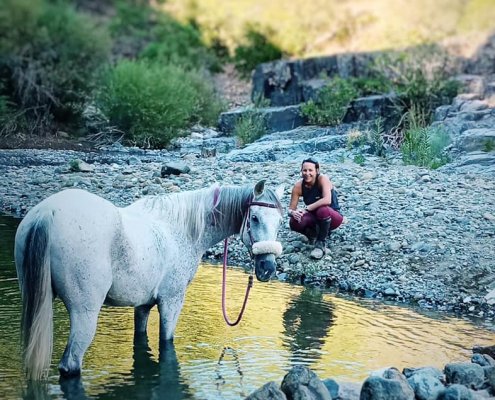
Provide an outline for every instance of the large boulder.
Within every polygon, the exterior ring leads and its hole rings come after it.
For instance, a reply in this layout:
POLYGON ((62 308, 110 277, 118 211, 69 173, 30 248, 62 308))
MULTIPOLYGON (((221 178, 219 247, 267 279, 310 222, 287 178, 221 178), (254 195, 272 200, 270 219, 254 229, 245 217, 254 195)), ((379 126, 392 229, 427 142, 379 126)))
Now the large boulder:
POLYGON ((260 388, 255 391, 248 396, 247 396, 245 400, 287 400, 286 395, 281 391, 279 387, 276 383, 272 381, 264 385, 260 388))
POLYGON ((281 389, 286 395, 288 399, 313 400, 331 400, 332 398, 329 392, 324 384, 313 371, 304 366, 295 366, 286 374, 281 385, 281 389))
POLYGON ((365 76, 371 72, 369 66, 379 53, 361 53, 357 54, 343 54, 287 61, 283 60, 259 64, 254 71, 252 79, 253 83, 252 96, 253 101, 261 97, 270 100, 272 106, 281 106, 294 105, 306 101, 305 93, 306 82, 311 80, 339 76, 346 78, 350 77, 365 76))
POLYGON ((485 374, 484 370, 480 365, 471 363, 450 363, 445 366, 444 370, 446 377, 447 383, 456 384, 460 384, 473 389, 481 389, 484 384, 485 380, 485 374))
POLYGON ((396 368, 389 368, 381 373, 375 373, 366 379, 361 389, 360 400, 415 400, 415 394, 404 375, 399 372, 396 368))

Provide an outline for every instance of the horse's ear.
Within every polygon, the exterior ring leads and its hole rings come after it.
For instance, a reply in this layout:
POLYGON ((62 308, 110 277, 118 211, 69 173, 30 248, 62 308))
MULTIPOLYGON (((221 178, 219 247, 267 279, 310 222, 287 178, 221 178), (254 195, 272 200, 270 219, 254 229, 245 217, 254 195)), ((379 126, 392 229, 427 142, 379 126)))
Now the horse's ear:
POLYGON ((255 185, 254 189, 254 193, 255 197, 257 197, 261 196, 264 190, 265 182, 265 180, 261 180, 255 185))
POLYGON ((282 184, 275 189, 275 193, 278 199, 280 200, 284 194, 285 186, 286 185, 282 184))

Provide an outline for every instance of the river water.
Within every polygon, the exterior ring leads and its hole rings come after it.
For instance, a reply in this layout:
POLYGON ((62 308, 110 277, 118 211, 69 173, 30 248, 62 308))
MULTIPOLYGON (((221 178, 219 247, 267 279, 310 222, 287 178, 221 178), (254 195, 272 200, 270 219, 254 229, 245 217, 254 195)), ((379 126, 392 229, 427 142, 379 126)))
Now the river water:
MULTIPOLYGON (((54 327, 54 353, 48 383, 36 386, 27 386, 23 379, 19 346, 20 299, 12 252, 17 219, 0 216, 0 397, 4 399, 32 398, 45 399, 77 398, 108 399, 241 399, 270 380, 280 383, 286 372, 294 365, 306 365, 323 378, 333 378, 339 381, 362 382, 372 370, 393 366, 401 369, 405 367, 434 366, 441 368, 450 361, 469 361, 473 345, 492 345, 495 341, 495 325, 444 315, 420 313, 414 309, 347 297, 275 281, 268 283, 255 282, 243 321, 236 327, 228 327, 223 320, 221 309, 221 267, 202 264, 188 291, 186 301, 177 327, 174 347, 158 355, 158 315, 155 308, 149 318, 149 345, 133 349, 133 309, 104 307, 100 314, 96 336, 84 359, 82 378, 59 382, 57 365, 64 349, 69 327, 67 314, 62 303, 55 300, 54 327)), ((240 307, 248 278, 245 272, 229 268, 227 301, 230 318, 234 319, 240 307)))

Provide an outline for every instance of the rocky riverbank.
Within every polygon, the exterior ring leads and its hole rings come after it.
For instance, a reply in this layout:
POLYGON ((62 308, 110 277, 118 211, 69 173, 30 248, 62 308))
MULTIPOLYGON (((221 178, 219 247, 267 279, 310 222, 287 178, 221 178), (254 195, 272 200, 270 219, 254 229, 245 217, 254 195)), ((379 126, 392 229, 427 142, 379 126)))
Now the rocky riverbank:
POLYGON ((273 381, 266 384, 249 395, 245 400, 262 400, 271 399, 283 400, 290 399, 329 400, 333 399, 342 400, 412 400, 416 399, 427 400, 473 400, 492 399, 495 392, 495 360, 487 354, 474 354, 470 363, 448 363, 443 370, 434 367, 406 368, 401 372, 394 367, 372 372, 362 384, 338 382, 332 379, 321 380, 313 371, 303 366, 295 366, 285 375, 280 386, 273 381))
MULTIPOLYGON (((367 156, 365 165, 358 165, 337 151, 327 152, 316 151, 312 154, 321 160, 323 172, 329 175, 337 187, 346 224, 333 233, 328 243, 329 252, 322 260, 314 260, 309 257, 310 247, 302 236, 288 230, 288 219, 278 234, 285 251, 278 261, 279 266, 278 279, 337 289, 358 295, 401 302, 413 302, 421 307, 464 313, 490 320, 495 316, 495 274, 493 261, 495 254, 495 184, 492 173, 483 174, 481 170, 461 172, 457 169, 430 170, 404 165, 392 156, 386 159, 367 156)), ((233 138, 217 137, 214 131, 201 131, 182 141, 175 150, 149 151, 116 145, 94 152, 35 150, 0 150, 0 212, 22 216, 34 205, 49 195, 68 187, 84 188, 105 198, 120 206, 124 206, 143 196, 197 189, 216 183, 223 185, 253 183, 264 178, 271 185, 285 184, 284 206, 288 204, 292 185, 299 176, 300 161, 307 155, 307 151, 289 154, 277 153, 276 161, 256 161, 256 151, 251 159, 244 153, 245 161, 239 161, 239 152, 227 150, 234 147, 233 138), (189 172, 162 176, 162 167, 171 163, 189 172), (201 149, 213 145, 226 150, 210 157, 201 156, 201 149)), ((250 260, 242 244, 234 239, 230 243, 229 264, 249 267, 250 260)), ((220 261, 223 247, 219 244, 206 253, 205 260, 220 261)))

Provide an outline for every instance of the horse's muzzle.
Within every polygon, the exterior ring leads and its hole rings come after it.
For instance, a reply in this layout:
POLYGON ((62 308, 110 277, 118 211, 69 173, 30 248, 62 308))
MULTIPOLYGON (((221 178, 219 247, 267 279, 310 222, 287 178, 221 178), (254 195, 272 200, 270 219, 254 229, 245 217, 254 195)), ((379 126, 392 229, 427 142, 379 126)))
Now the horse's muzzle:
POLYGON ((266 282, 270 280, 270 279, 274 274, 276 270, 276 266, 275 255, 271 253, 266 254, 259 254, 255 255, 254 259, 255 265, 255 274, 257 279, 262 282, 266 282))

